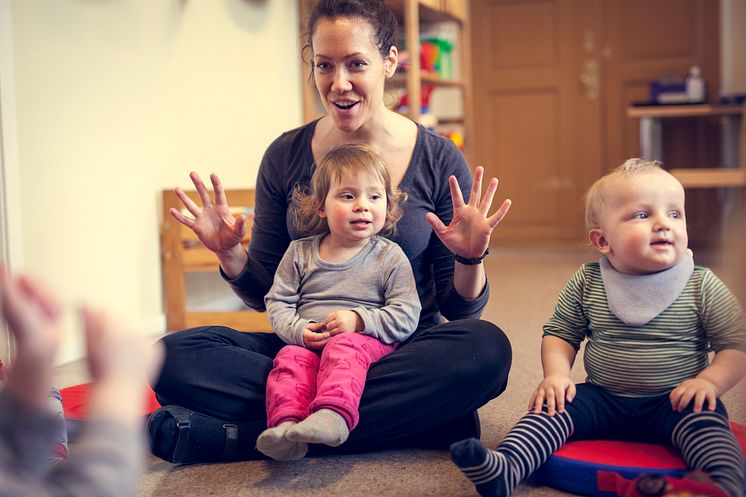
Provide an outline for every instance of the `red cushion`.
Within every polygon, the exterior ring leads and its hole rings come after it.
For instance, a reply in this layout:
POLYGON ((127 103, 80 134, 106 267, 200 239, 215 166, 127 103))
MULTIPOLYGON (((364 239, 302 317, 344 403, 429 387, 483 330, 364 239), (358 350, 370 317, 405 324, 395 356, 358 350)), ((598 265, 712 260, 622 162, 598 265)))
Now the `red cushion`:
MULTIPOLYGON (((79 421, 84 420, 87 414, 87 405, 89 394, 90 382, 83 384, 66 387, 60 390, 66 420, 79 421)), ((161 406, 156 399, 153 391, 148 387, 144 393, 147 397, 146 405, 144 415, 149 414, 161 406)))
MULTIPOLYGON (((671 447, 667 447, 654 444, 617 441, 596 440, 581 440, 567 443, 552 456, 581 460, 589 463, 662 469, 688 469, 678 450, 671 447)), ((731 422, 731 427, 742 448, 746 453, 746 427, 731 422)))
MULTIPOLYGON (((609 497, 616 494, 599 489, 597 477, 599 471, 616 473, 625 478, 633 479, 645 473, 680 477, 689 470, 676 449, 653 444, 603 440, 570 441, 551 456, 543 466, 531 478, 537 483, 580 495, 599 497, 609 497)), ((731 427, 742 449, 746 454, 746 427, 731 422, 731 427)))

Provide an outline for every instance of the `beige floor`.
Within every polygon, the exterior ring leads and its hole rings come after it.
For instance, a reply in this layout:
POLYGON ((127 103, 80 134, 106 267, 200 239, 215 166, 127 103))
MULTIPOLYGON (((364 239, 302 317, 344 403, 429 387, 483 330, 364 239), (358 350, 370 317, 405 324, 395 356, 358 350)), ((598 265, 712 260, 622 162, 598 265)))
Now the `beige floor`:
MULTIPOLYGON (((351 456, 309 459, 292 463, 280 463, 263 461, 178 467, 151 457, 139 491, 139 497, 164 496, 244 496, 248 497, 337 496, 448 497, 476 495, 472 487, 451 463, 446 452, 411 450, 351 456)), ((539 350, 541 326, 552 312, 557 294, 569 277, 580 264, 595 257, 590 251, 579 249, 494 249, 486 263, 491 289, 491 299, 483 317, 494 322, 506 330, 514 349, 513 367, 507 392, 479 410, 483 426, 483 441, 493 447, 524 411, 530 393, 541 377, 539 350)), ((746 380, 723 397, 734 421, 746 424, 746 380)), ((516 496, 545 497, 568 495, 547 487, 523 485, 516 490, 516 496)), ((82 378, 79 366, 73 365, 59 370, 59 384, 75 383, 82 378)), ((694 257, 698 263, 711 265, 717 271, 714 262, 698 254, 694 257)), ((582 364, 578 364, 574 373, 577 381, 583 378, 582 364)), ((734 275, 717 272, 728 283, 734 275)))

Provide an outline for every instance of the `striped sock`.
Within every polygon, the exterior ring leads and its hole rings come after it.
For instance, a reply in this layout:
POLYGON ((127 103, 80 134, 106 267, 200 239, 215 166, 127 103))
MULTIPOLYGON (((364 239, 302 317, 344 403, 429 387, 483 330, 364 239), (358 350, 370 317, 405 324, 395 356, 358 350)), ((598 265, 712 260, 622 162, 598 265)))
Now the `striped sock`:
POLYGON ((493 450, 485 448, 479 440, 474 438, 470 438, 452 444, 450 448, 452 460, 470 481, 474 484, 476 489, 481 496, 506 497, 510 495, 517 484, 517 480, 505 455, 493 450))
POLYGON ((567 413, 550 416, 530 413, 523 417, 511 430, 495 450, 486 449, 477 439, 471 438, 451 445, 451 455, 454 462, 475 486, 480 495, 494 497, 506 497, 511 495, 517 484, 535 471, 554 452, 561 447, 573 431, 572 421, 567 413))
POLYGON ((673 431, 672 438, 673 445, 680 450, 686 463, 691 469, 704 471, 721 487, 729 494, 735 497, 742 497, 744 487, 744 456, 729 426, 727 419, 717 413, 709 411, 704 411, 699 413, 692 413, 683 418, 676 426, 673 431))

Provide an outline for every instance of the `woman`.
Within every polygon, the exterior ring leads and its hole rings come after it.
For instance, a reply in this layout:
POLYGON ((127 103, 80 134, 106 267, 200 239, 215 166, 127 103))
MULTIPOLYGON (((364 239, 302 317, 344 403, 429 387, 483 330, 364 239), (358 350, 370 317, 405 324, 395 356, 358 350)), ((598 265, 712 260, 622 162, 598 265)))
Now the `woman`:
MULTIPOLYGON (((447 447, 451 442, 480 434, 476 410, 505 389, 511 358, 510 343, 497 326, 477 319, 490 295, 482 263, 492 231, 509 209, 508 199, 492 216, 487 217, 498 183, 493 177, 480 203, 483 169, 477 167, 473 186, 467 163, 453 144, 383 106, 384 80, 394 75, 397 66, 396 19, 381 0, 321 0, 309 16, 308 42, 312 58, 313 78, 328 115, 278 137, 266 151, 257 178, 254 226, 248 254, 239 244, 245 229, 245 217, 231 217, 217 176, 210 176, 216 197, 214 205, 198 175, 190 174, 204 206, 198 206, 177 189, 177 193, 194 219, 172 210, 172 216, 195 231, 205 246, 217 254, 223 276, 248 306, 264 310, 264 296, 271 286, 275 269, 291 240, 297 238, 289 212, 294 187, 308 185, 315 164, 332 148, 343 143, 367 143, 380 152, 388 165, 392 183, 409 195, 395 240, 411 260, 422 308, 418 329, 399 349, 371 366, 360 405, 361 422, 342 448, 312 447, 310 453, 333 450, 362 451, 395 446, 447 447), (459 184, 472 197, 465 203, 459 184)), ((171 334, 163 339, 168 351, 163 373, 153 388, 164 407, 152 415, 149 425, 152 452, 168 461, 185 463, 260 457, 253 447, 257 436, 266 426, 264 399, 266 379, 275 355, 284 343, 273 334, 241 333, 222 327, 204 327, 171 334)))

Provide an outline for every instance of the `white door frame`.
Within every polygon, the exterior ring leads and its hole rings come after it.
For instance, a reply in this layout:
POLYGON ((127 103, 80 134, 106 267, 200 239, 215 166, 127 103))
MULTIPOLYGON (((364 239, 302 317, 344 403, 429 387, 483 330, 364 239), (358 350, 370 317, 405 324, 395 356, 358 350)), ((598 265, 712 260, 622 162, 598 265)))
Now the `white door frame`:
MULTIPOLYGON (((21 226, 20 177, 16 115, 16 104, 11 0, 0 0, 0 262, 13 271, 22 268, 23 243, 21 226)), ((7 361, 11 354, 12 343, 4 325, 0 323, 0 358, 7 361)))

